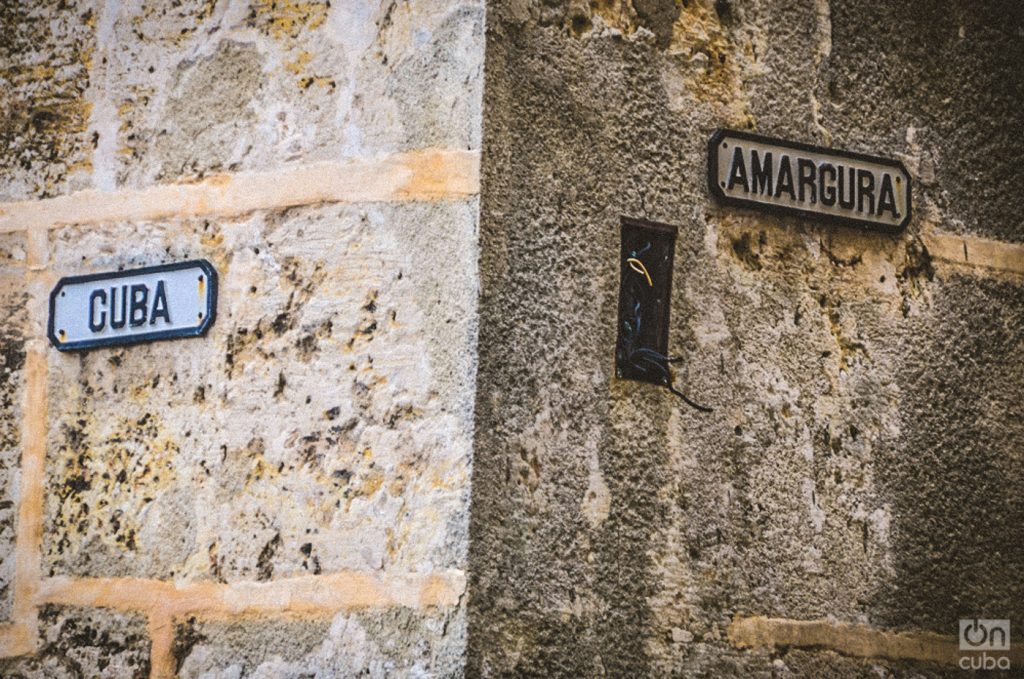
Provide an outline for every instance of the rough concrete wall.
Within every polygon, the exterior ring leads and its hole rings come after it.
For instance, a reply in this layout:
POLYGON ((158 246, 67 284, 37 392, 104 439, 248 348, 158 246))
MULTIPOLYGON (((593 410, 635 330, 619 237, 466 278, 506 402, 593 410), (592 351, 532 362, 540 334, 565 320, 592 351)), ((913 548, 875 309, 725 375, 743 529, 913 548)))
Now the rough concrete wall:
POLYGON ((470 674, 474 676, 946 676, 955 672, 957 619, 984 615, 1024 623, 1023 457, 1024 257, 1019 211, 1022 60, 1024 23, 1018 3, 906 3, 757 1, 529 2, 494 2, 489 13, 481 221, 481 322, 470 563, 470 674), (892 236, 717 208, 706 191, 706 141, 716 127, 729 127, 905 159, 915 179, 915 217, 905 234, 892 236), (660 388, 614 379, 620 214, 678 224, 669 347, 685 358, 675 378, 687 393, 715 410, 702 415, 660 388))
POLYGON ((461 672, 466 645, 465 592, 476 338, 478 172, 482 97, 483 7, 479 2, 192 0, 178 3, 58 2, 4 8, 0 81, 0 238, 0 405, 0 658, 3 676, 337 676, 366 670, 370 676, 450 676, 461 672), (221 281, 217 320, 207 337, 69 354, 45 343, 46 297, 59 277, 203 257, 215 264, 221 281))

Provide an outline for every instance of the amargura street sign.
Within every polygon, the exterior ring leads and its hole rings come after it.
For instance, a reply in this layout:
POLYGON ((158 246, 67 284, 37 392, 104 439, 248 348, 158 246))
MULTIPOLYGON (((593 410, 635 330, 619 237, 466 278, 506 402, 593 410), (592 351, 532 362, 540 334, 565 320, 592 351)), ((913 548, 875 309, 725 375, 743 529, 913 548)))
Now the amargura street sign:
POLYGON ((815 219, 821 219, 891 231, 901 230, 908 224, 911 214, 911 181, 905 167, 898 161, 863 154, 834 150, 731 130, 717 130, 710 139, 708 149, 708 178, 710 191, 723 204, 815 219))
POLYGON ((132 270, 62 278, 50 294, 48 336, 53 346, 62 351, 67 351, 203 335, 213 323, 216 311, 217 275, 213 266, 206 260, 195 260, 132 270))

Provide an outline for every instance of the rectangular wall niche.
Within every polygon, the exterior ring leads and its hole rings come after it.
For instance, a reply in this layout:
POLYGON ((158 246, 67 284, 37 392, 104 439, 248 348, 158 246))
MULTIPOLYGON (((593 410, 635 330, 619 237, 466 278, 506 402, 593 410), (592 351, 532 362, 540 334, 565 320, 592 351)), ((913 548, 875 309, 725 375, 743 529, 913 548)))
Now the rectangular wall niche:
POLYGON ((639 219, 621 217, 620 288, 616 353, 616 375, 620 378, 665 385, 669 379, 665 359, 668 349, 669 323, 674 246, 677 234, 676 226, 639 219))

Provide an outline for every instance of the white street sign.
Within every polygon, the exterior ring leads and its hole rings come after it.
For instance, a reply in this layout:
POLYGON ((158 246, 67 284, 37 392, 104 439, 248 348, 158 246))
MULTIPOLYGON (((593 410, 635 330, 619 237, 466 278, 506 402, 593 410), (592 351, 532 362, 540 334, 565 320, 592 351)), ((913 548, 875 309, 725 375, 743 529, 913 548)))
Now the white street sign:
POLYGON ((904 166, 899 161, 770 138, 744 132, 718 130, 711 138, 708 148, 708 187, 722 204, 833 221, 891 231, 902 230, 911 217, 911 179, 904 166))
POLYGON ((207 260, 194 260, 133 270, 62 278, 51 293, 48 333, 51 343, 60 351, 67 351, 203 335, 213 323, 216 309, 217 273, 207 260))

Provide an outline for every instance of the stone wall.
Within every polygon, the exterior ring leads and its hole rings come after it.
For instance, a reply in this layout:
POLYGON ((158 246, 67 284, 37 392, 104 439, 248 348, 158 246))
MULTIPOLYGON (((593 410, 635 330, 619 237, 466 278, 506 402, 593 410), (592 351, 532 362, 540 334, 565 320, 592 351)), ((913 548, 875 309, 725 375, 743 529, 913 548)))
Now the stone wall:
POLYGON ((1024 287, 1021 181, 1024 21, 1018 2, 815 0, 189 0, 167 3, 49 0, 0 8, 0 333, 0 675, 13 677, 650 676, 955 676, 959 617, 1011 618, 1015 640, 1024 622, 1024 287), (895 236, 716 206, 706 190, 706 141, 721 126, 901 159, 914 177, 914 220, 895 236), (204 338, 62 354, 45 341, 48 294, 60 277, 202 257, 221 274, 217 321, 204 338), (614 378, 621 214, 678 225, 669 337, 680 388, 714 412, 697 412, 663 389, 614 378))
POLYGON ((55 2, 5 6, 0 105, 0 302, 6 319, 0 332, 0 653, 0 675, 21 677, 338 676, 365 666, 373 676, 461 673, 466 647, 465 594, 476 336, 478 180, 484 19, 482 2, 307 2, 204 0, 179 3, 55 2), (203 257, 215 264, 221 280, 217 319, 207 337, 77 353, 59 353, 44 340, 48 292, 61 276, 137 267, 203 257))
POLYGON ((1024 372, 1024 235, 1020 218, 1022 81, 1024 20, 1018 2, 613 1, 605 2, 495 2, 489 7, 481 218, 481 322, 470 550, 470 673, 474 676, 947 676, 956 672, 958 617, 1011 618, 1014 630, 1024 624, 1024 480, 1022 459, 1024 372), (719 126, 902 159, 913 174, 915 217, 906 232, 896 236, 717 207, 706 191, 706 143, 719 126), (685 358, 675 373, 678 386, 715 412, 698 413, 662 388, 614 379, 621 215, 677 224, 669 351, 685 358))

